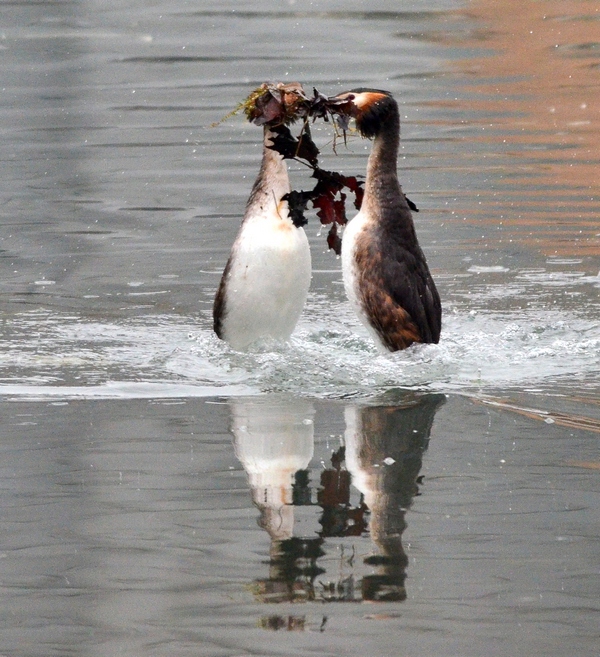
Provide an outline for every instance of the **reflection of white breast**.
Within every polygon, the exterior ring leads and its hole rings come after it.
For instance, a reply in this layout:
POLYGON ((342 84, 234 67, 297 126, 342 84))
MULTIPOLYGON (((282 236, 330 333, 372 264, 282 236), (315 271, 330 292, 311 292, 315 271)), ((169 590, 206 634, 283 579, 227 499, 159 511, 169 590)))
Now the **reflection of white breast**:
POLYGON ((258 505, 276 507, 292 503, 292 488, 295 473, 308 467, 313 454, 314 433, 313 420, 314 410, 311 404, 302 402, 263 403, 257 400, 251 400, 247 402, 235 401, 232 406, 232 429, 235 436, 235 446, 236 454, 248 475, 254 500, 258 505))
POLYGON ((344 436, 345 448, 345 458, 346 466, 352 477, 352 483, 365 497, 365 502, 369 508, 373 508, 370 503, 374 493, 370 473, 361 463, 360 452, 363 443, 361 415, 360 408, 355 406, 347 406, 345 410, 345 418, 346 428, 344 436))
POLYGON ((377 507, 378 499, 384 495, 383 484, 383 470, 379 471, 378 465, 365 461, 364 455, 361 458, 361 452, 365 447, 365 438, 363 431, 361 408, 356 406, 348 406, 345 410, 345 419, 346 427, 344 438, 346 448, 345 455, 346 466, 352 477, 352 483, 364 496, 364 500, 368 508, 373 512, 377 507))

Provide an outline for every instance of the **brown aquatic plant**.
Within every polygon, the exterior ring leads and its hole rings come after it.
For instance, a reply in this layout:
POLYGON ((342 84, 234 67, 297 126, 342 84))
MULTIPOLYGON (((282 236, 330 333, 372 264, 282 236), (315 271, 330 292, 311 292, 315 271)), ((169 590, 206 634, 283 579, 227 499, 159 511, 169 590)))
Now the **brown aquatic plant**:
MULTIPOLYGON (((364 192, 363 181, 354 176, 346 176, 336 171, 326 171, 319 166, 319 149, 311 138, 310 123, 320 119, 333 124, 336 129, 334 137, 334 153, 336 141, 341 131, 345 142, 351 116, 349 97, 328 97, 314 89, 312 96, 307 95, 301 84, 295 82, 286 84, 265 82, 253 91, 232 111, 222 121, 242 110, 249 121, 257 125, 268 125, 275 136, 270 147, 287 159, 293 159, 310 167, 316 183, 312 190, 294 190, 284 196, 282 200, 287 200, 291 217, 294 223, 299 226, 308 223, 304 213, 310 203, 321 223, 328 226, 327 245, 337 254, 341 254, 341 238, 339 228, 347 223, 346 208, 347 190, 354 195, 354 208, 360 209, 364 192), (300 120, 302 125, 297 137, 293 135, 288 126, 300 120)), ((407 200, 412 210, 418 211, 414 204, 407 200)))
POLYGON ((298 83, 284 85, 265 83, 249 96, 244 103, 244 110, 248 120, 259 125, 268 124, 276 135, 270 147, 287 159, 294 159, 308 165, 312 170, 316 183, 312 190, 291 192, 282 198, 288 201, 291 217, 296 225, 304 225, 308 222, 304 214, 310 202, 322 224, 330 226, 327 238, 328 247, 339 255, 341 251, 341 239, 338 228, 347 224, 345 205, 347 194, 342 190, 346 189, 354 194, 354 206, 360 210, 363 194, 362 182, 353 176, 346 176, 334 171, 326 171, 319 166, 319 149, 312 139, 310 131, 310 120, 321 118, 328 122, 339 104, 313 89, 313 96, 309 97, 298 83), (301 119, 303 123, 298 136, 294 137, 287 126, 301 119))

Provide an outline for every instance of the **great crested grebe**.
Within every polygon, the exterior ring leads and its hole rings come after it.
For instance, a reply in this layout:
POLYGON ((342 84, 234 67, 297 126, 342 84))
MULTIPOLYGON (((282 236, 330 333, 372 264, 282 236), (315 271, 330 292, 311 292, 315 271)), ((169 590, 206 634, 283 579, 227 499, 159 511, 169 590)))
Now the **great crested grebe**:
POLYGON ((264 127, 262 164, 248 201, 244 217, 230 254, 214 302, 213 311, 214 331, 235 350, 244 350, 257 341, 263 339, 287 340, 291 336, 305 304, 311 279, 311 258, 308 240, 302 227, 295 225, 289 215, 288 202, 280 199, 291 190, 287 167, 281 155, 270 147, 275 134, 268 123, 264 127))
POLYGON ((379 345, 390 351, 402 350, 414 343, 437 343, 440 337, 442 309, 439 296, 424 255, 418 243, 410 208, 397 177, 397 160, 399 143, 400 123, 397 103, 388 91, 361 88, 340 94, 333 98, 336 113, 355 119, 357 129, 363 137, 375 138, 368 162, 364 197, 360 212, 348 223, 342 239, 342 267, 345 290, 354 310, 376 339, 379 345))

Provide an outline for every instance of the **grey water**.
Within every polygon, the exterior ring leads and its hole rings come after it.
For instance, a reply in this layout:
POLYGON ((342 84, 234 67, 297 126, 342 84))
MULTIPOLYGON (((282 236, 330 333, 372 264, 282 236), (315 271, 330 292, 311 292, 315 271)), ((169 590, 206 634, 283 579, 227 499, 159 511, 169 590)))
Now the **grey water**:
MULTIPOLYGON (((598 656, 600 596, 600 319, 600 100, 597 2, 428 1, 424 2, 261 1, 208 3, 188 0, 14 1, 2 4, 0 110, 2 141, 0 160, 0 506, 0 654, 14 657, 80 655, 198 655, 214 657, 318 655, 555 656, 598 656), (211 333, 211 303, 261 157, 260 130, 231 110, 264 80, 301 82, 328 95, 359 86, 389 89, 399 101, 402 121, 401 183, 418 208, 416 229, 444 303, 444 326, 440 345, 421 345, 393 355, 380 355, 346 304, 340 270, 314 214, 307 227, 315 269, 307 307, 289 344, 242 354, 232 351, 211 333)), ((369 144, 350 134, 346 144, 321 122, 312 127, 323 165, 355 176, 364 173, 369 144)), ((294 164, 290 173, 295 186, 309 185, 306 171, 294 164)))

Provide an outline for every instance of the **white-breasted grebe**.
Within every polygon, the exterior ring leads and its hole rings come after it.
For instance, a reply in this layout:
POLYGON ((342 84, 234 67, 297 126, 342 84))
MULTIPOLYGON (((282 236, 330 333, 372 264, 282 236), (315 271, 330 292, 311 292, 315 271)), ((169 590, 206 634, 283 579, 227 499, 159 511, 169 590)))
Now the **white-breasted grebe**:
POLYGON ((342 267, 345 290, 356 313, 375 338, 379 345, 390 351, 402 350, 414 343, 437 343, 440 337, 442 312, 440 299, 423 253, 418 243, 409 203, 403 193, 397 175, 397 160, 399 143, 400 125, 398 106, 391 94, 386 91, 360 88, 334 96, 336 114, 355 119, 357 129, 363 137, 373 138, 374 142, 368 162, 364 196, 361 209, 344 230, 342 242, 342 267))
POLYGON ((214 302, 213 311, 214 331, 235 350, 244 350, 257 341, 270 339, 281 341, 289 339, 303 310, 311 280, 311 258, 308 240, 303 228, 294 224, 289 214, 287 202, 280 199, 291 190, 287 167, 281 155, 270 147, 276 134, 266 122, 264 128, 262 164, 248 201, 244 217, 230 254, 214 302))

